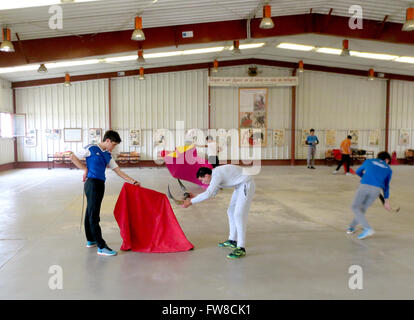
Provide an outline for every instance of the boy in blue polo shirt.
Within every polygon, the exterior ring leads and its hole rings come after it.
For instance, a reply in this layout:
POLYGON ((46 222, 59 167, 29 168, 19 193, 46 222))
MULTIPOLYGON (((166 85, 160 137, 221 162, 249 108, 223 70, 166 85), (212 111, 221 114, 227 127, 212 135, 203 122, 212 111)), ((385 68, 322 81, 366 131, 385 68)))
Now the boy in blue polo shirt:
POLYGON ((87 242, 87 247, 98 247, 97 254, 107 256, 115 256, 117 252, 109 248, 102 237, 101 229, 99 225, 100 217, 100 209, 104 194, 106 177, 105 173, 107 166, 116 172, 121 178, 135 185, 140 185, 137 181, 121 171, 116 162, 112 159, 111 152, 121 141, 119 134, 115 131, 109 130, 105 134, 101 143, 88 145, 75 155, 72 153, 71 158, 72 162, 80 169, 85 170, 84 179, 85 183, 84 188, 87 199, 87 206, 84 223, 87 242), (86 158, 86 167, 79 159, 79 158, 86 158))
POLYGON ((377 159, 371 159, 365 160, 361 167, 357 169, 356 174, 362 178, 360 186, 357 191, 352 204, 352 210, 354 214, 354 218, 347 230, 348 234, 354 233, 355 229, 358 224, 363 227, 362 233, 358 235, 358 239, 364 239, 374 234, 374 230, 369 225, 365 217, 365 212, 379 196, 382 188, 384 195, 384 207, 388 210, 390 210, 389 197, 389 186, 392 176, 392 171, 388 164, 391 162, 391 155, 387 152, 383 151, 378 154, 377 159))
POLYGON ((314 129, 310 129, 310 134, 307 138, 305 143, 308 145, 308 149, 307 166, 310 169, 315 169, 314 164, 315 161, 316 145, 319 144, 319 141, 317 136, 315 136, 315 131, 314 129))

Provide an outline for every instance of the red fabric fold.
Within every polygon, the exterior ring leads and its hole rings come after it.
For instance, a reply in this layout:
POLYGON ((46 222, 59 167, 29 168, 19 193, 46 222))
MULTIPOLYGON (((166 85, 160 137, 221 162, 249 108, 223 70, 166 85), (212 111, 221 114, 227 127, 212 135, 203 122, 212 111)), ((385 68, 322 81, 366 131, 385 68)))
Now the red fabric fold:
POLYGON ((140 252, 165 253, 170 252, 187 251, 192 249, 193 245, 188 241, 177 220, 166 195, 153 190, 144 188, 127 183, 125 183, 121 191, 114 209, 114 215, 120 229, 120 233, 123 240, 120 250, 129 250, 140 252))

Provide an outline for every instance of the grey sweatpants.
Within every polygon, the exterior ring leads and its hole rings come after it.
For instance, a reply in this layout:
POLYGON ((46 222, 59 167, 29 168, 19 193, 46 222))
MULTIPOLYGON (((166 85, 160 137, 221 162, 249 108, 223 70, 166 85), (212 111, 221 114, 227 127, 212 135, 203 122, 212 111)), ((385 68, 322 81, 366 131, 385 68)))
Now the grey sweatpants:
POLYGON ((381 192, 381 188, 365 184, 361 184, 358 189, 355 195, 352 205, 352 210, 354 214, 354 218, 350 225, 351 228, 355 228, 358 224, 367 229, 371 228, 367 221, 365 217, 365 212, 373 203, 379 196, 381 192))
POLYGON ((307 164, 308 168, 310 166, 314 166, 315 160, 316 146, 308 146, 308 151, 307 164))

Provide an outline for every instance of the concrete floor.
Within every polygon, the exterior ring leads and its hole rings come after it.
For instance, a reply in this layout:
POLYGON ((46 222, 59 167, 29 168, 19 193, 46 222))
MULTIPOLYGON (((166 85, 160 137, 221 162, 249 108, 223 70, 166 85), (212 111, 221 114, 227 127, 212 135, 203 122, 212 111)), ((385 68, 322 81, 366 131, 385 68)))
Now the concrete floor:
MULTIPOLYGON (((377 233, 367 240, 357 240, 355 235, 346 235, 345 230, 352 217, 350 205, 360 179, 343 175, 332 176, 333 167, 319 167, 315 170, 309 170, 304 167, 263 167, 260 175, 255 177, 257 189, 250 213, 247 234, 247 256, 239 260, 230 260, 225 257, 229 249, 217 248, 217 242, 227 239, 227 207, 231 194, 230 190, 221 190, 216 198, 186 209, 172 205, 181 226, 187 237, 196 246, 194 251, 166 254, 151 254, 121 251, 117 257, 104 257, 96 255, 96 249, 85 248, 84 233, 79 231, 82 202, 81 171, 65 169, 26 169, 0 172, 0 299, 269 299, 414 299, 414 207, 412 183, 414 179, 414 168, 410 166, 393 166, 394 174, 391 186, 391 197, 402 206, 398 214, 389 213, 381 207, 379 201, 368 211, 368 219, 377 233), (351 290, 348 286, 350 265, 360 265, 363 271, 363 290, 351 290), (51 265, 60 265, 63 271, 63 290, 51 290, 48 285, 51 276, 48 272, 51 265)), ((106 191, 101 212, 101 225, 105 239, 112 248, 118 249, 122 242, 117 224, 113 216, 113 209, 124 181, 111 171, 107 171, 106 191)), ((143 186, 162 192, 166 191, 167 183, 172 184, 175 193, 179 195, 179 188, 165 168, 126 168, 125 172, 141 181, 143 186)), ((202 191, 197 186, 187 183, 193 193, 202 191)))

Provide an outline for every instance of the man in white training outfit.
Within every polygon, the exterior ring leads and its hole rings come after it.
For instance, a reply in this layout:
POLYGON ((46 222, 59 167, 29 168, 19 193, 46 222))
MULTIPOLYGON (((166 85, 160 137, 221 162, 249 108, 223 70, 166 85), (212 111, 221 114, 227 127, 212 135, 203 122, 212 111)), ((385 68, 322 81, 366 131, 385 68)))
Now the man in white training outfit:
POLYGON ((234 248, 233 252, 226 256, 229 258, 234 259, 240 258, 246 255, 245 244, 247 217, 255 190, 255 184, 253 178, 249 175, 243 174, 243 168, 233 165, 224 165, 216 167, 212 171, 210 168, 202 167, 197 171, 197 177, 202 183, 210 185, 205 192, 184 201, 183 207, 186 208, 193 204, 199 203, 216 195, 220 188, 235 188, 227 211, 229 222, 229 235, 228 240, 218 244, 221 247, 234 248))

